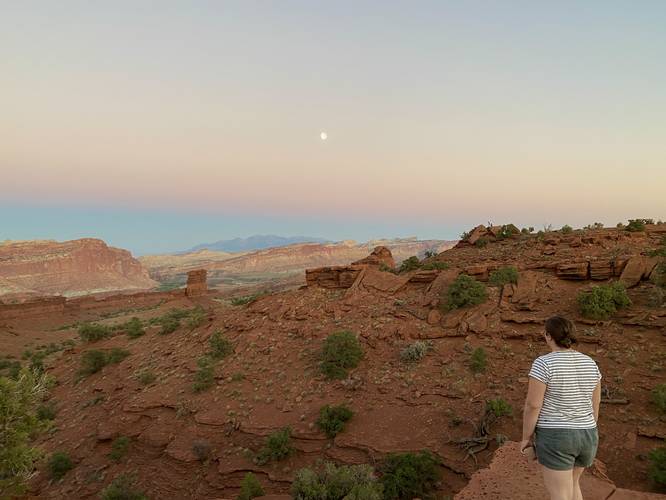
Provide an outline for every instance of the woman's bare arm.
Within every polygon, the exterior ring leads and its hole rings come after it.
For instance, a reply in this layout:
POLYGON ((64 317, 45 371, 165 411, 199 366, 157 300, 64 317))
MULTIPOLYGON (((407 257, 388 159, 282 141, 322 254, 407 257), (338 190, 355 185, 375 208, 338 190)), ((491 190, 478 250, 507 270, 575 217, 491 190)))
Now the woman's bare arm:
POLYGON ((526 446, 532 438, 543 402, 547 385, 535 378, 529 377, 528 392, 525 403, 523 418, 523 435, 522 437, 523 443, 522 447, 526 446))
POLYGON ((593 392, 592 398, 594 418, 597 423, 599 419, 599 412, 601 396, 601 384, 599 380, 593 392))

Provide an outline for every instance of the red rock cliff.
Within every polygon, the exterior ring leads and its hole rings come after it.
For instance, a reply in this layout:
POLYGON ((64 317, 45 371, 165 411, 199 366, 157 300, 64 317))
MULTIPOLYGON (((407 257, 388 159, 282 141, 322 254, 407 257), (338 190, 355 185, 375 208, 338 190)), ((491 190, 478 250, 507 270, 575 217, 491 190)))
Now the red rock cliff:
POLYGON ((98 239, 87 238, 63 242, 42 241, 8 242, 0 245, 0 294, 17 293, 43 295, 60 295, 71 296, 112 291, 149 289, 157 285, 142 266, 128 251, 107 246, 105 242, 98 239))

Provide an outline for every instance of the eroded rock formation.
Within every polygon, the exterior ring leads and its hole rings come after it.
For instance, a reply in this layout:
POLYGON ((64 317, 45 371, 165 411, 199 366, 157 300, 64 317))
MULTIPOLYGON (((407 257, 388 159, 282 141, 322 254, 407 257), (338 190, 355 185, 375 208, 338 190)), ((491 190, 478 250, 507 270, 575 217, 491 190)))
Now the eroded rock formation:
POLYGON ((94 293, 127 290, 146 290, 154 287, 158 284, 148 277, 148 273, 136 259, 126 250, 107 246, 102 240, 87 238, 62 242, 46 241, 8 242, 0 244, 0 282, 12 286, 0 287, 0 294, 9 293, 27 295, 56 295, 73 296, 94 293))

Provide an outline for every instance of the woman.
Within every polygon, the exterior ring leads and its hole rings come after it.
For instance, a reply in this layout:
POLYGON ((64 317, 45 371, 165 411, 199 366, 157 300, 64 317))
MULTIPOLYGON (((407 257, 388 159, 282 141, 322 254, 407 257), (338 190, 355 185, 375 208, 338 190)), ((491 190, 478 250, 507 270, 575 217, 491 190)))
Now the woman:
POLYGON ((600 385, 601 375, 596 364, 590 357, 572 349, 572 345, 576 343, 575 328, 572 322, 562 317, 556 316, 548 319, 545 324, 544 338, 551 352, 536 359, 529 373, 528 393, 524 407, 522 453, 528 455, 534 451, 542 469, 545 485, 552 500, 582 500, 579 480, 585 468, 592 465, 598 445, 597 425, 601 390, 600 385))

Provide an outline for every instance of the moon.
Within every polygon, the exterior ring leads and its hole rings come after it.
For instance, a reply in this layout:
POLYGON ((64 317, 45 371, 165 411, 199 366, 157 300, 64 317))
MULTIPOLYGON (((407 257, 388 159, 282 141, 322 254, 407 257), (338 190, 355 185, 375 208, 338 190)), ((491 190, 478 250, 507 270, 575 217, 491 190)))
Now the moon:
POLYGON ((326 141, 328 137, 327 133, 323 131, 320 134, 320 138, 322 141, 326 141))

